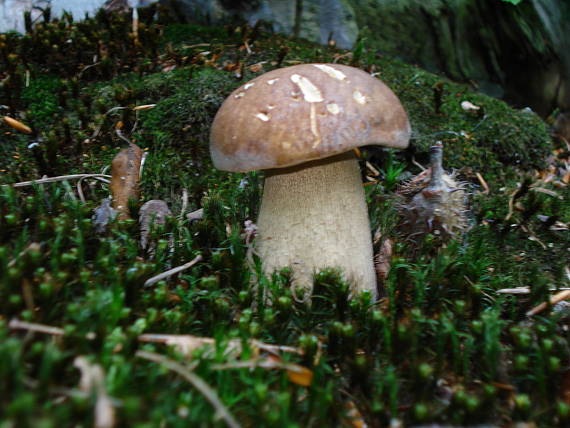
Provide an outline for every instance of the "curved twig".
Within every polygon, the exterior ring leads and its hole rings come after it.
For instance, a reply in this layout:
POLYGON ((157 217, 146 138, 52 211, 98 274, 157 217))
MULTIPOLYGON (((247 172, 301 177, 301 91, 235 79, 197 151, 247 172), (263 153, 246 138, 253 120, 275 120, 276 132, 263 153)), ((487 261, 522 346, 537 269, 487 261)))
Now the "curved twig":
POLYGON ((145 288, 146 287, 150 286, 158 282, 163 279, 165 279, 171 276, 187 269, 193 266, 197 263, 204 259, 203 258, 202 255, 198 255, 191 261, 185 264, 171 269, 148 279, 144 284, 145 288))
POLYGON ((110 182, 105 178, 111 178, 111 175, 101 174, 71 174, 73 175, 68 175, 52 177, 48 177, 35 180, 28 181, 2 185, 2 187, 23 187, 30 186, 36 184, 41 184, 77 179, 92 178, 108 183, 110 182))

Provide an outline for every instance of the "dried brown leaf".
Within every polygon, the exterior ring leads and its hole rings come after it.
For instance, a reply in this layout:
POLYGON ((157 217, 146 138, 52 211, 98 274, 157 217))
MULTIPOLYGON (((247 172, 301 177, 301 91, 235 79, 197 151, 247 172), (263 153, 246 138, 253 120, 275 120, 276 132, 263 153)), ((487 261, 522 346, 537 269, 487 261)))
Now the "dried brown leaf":
POLYGON ((311 386, 313 379, 314 375, 313 371, 305 367, 295 364, 287 364, 287 373, 289 381, 297 385, 307 387, 311 386))
POLYGON ((18 131, 26 134, 30 134, 32 133, 32 129, 23 123, 19 121, 8 116, 4 116, 3 121, 9 126, 18 131))
POLYGON ((148 104, 146 105, 140 105, 133 108, 134 111, 137 111, 148 110, 153 108, 157 105, 155 104, 148 104))
POLYGON ((112 176, 110 185, 113 202, 112 206, 119 212, 119 218, 130 218, 128 211, 128 204, 130 199, 139 200, 139 189, 140 171, 143 154, 142 150, 136 145, 131 143, 128 148, 121 150, 115 157, 112 162, 112 176))

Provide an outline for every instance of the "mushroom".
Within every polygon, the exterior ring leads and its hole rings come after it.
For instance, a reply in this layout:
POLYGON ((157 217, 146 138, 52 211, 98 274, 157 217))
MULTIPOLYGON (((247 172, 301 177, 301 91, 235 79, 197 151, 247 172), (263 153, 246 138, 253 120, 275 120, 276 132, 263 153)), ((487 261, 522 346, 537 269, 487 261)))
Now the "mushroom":
POLYGON ((225 100, 214 119, 210 136, 210 150, 214 165, 218 169, 235 172, 265 170, 265 180, 255 248, 262 261, 264 273, 269 274, 285 267, 291 267, 294 285, 311 290, 315 272, 327 267, 340 268, 351 285, 351 292, 368 290, 376 297, 376 284, 369 219, 360 172, 354 149, 361 146, 373 144, 396 148, 407 148, 410 134, 410 127, 406 112, 393 92, 380 80, 357 68, 336 64, 302 64, 268 72, 242 85, 225 100))

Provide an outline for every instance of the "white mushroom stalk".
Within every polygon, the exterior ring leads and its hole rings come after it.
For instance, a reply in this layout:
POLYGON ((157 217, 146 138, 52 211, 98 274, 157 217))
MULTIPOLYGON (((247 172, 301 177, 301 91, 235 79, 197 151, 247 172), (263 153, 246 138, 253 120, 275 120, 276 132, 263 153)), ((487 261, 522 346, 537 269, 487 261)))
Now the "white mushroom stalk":
POLYGON ((358 164, 352 151, 358 146, 374 144, 398 148, 407 147, 410 131, 407 116, 398 99, 386 85, 359 69, 337 64, 305 64, 271 71, 241 86, 228 97, 215 117, 210 136, 211 157, 217 168, 230 171, 266 170, 266 179, 258 226, 256 245, 266 275, 289 266, 292 270, 294 283, 311 291, 314 273, 325 268, 339 268, 350 283, 352 292, 368 291, 375 297, 376 287, 369 220, 358 164))
POLYGON ((358 164, 353 152, 343 154, 293 167, 266 171, 263 197, 257 225, 258 231, 256 249, 263 262, 265 272, 270 273, 286 266, 292 267, 293 285, 308 290, 312 289, 313 277, 316 272, 328 267, 340 269, 346 279, 359 291, 367 290, 376 297, 376 284, 368 213, 358 164))

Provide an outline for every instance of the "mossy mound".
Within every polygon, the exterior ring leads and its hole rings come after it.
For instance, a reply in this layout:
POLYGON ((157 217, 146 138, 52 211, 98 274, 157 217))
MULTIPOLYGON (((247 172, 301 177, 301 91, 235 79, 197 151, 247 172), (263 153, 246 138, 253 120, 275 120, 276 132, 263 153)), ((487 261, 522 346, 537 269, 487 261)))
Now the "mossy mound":
POLYGON ((154 252, 140 250, 137 221, 114 221, 105 236, 96 234, 92 211, 108 193, 107 185, 81 180, 83 203, 73 181, 0 188, 0 419, 7 426, 61 426, 84 424, 95 419, 98 426, 218 426, 235 419, 243 426, 371 425, 440 423, 460 425, 534 422, 541 426, 562 426, 569 421, 567 308, 549 306, 537 316, 527 317, 527 311, 550 298, 553 289, 567 283, 570 211, 570 188, 557 175, 567 155, 554 149, 543 122, 535 116, 409 65, 371 53, 361 42, 352 53, 242 27, 210 28, 181 24, 176 14, 164 10, 157 23, 143 10, 138 38, 128 31, 128 17, 102 15, 78 24, 68 19, 39 25, 31 35, 1 35, 0 102, 5 113, 31 126, 29 136, 2 125, 0 140, 0 183, 5 184, 47 176, 103 172, 127 137, 149 153, 143 171, 142 200, 164 199, 176 215, 149 235, 154 252), (373 228, 381 226, 384 238, 392 238, 394 250, 383 299, 373 303, 366 294, 348 300, 348 286, 334 270, 317 273, 312 306, 296 301, 288 271, 265 278, 246 238, 245 220, 255 221, 262 187, 261 174, 227 174, 213 169, 208 152, 208 128, 219 105, 233 89, 262 72, 298 62, 334 62, 356 65, 377 74, 398 94, 410 115, 414 131, 411 149, 400 153, 370 148, 362 156, 380 172, 372 176, 366 188, 373 228), (419 170, 414 161, 426 164, 428 147, 438 139, 445 143, 445 167, 458 169, 472 188, 470 230, 464 238, 441 248, 433 235, 414 248, 399 234, 393 200, 398 183, 419 170), (149 286, 143 285, 152 276, 199 256, 203 258, 183 272, 149 286), (525 286, 530 290, 525 296, 499 294, 497 290, 525 286), (213 346, 192 348, 198 335, 217 339, 213 346), (185 213, 203 207, 203 219, 190 221, 185 213), (461 101, 469 101, 480 109, 463 110, 461 101), (252 340, 286 347, 269 349, 252 340), (65 62, 59 46, 68 40, 65 62), (214 391, 213 400, 196 377, 214 391), (477 173, 489 184, 486 192, 477 173), (101 56, 114 53, 111 63, 101 56), (183 338, 155 334, 195 336, 183 338))

